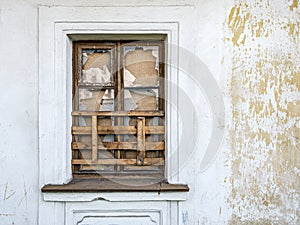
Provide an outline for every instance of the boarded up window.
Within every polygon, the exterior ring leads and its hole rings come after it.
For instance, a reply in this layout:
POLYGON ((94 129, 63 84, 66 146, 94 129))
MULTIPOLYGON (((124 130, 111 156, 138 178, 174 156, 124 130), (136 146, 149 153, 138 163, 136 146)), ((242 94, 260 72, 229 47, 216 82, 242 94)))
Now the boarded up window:
POLYGON ((164 74, 164 41, 152 41, 126 42, 118 41, 116 42, 74 42, 73 49, 73 92, 72 161, 73 175, 80 176, 88 174, 109 177, 118 176, 131 177, 164 178, 165 151, 164 86, 163 80, 164 74))

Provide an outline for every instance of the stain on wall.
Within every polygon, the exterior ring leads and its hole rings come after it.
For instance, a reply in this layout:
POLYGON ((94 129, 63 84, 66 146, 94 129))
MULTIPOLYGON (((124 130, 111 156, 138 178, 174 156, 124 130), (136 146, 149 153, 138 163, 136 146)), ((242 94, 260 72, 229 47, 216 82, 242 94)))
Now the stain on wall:
POLYGON ((258 0, 248 1, 236 0, 227 17, 227 36, 226 43, 231 48, 230 91, 231 107, 230 138, 231 150, 227 157, 231 168, 231 175, 224 180, 230 188, 230 193, 227 200, 233 212, 229 224, 300 224, 300 116, 300 43, 299 39, 300 21, 300 13, 298 0, 258 0))

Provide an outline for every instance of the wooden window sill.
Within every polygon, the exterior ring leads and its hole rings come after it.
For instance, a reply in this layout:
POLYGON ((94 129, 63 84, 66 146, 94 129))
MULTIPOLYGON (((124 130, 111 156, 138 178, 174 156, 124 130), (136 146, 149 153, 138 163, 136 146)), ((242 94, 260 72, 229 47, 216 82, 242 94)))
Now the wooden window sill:
POLYGON ((127 185, 125 180, 112 180, 95 178, 89 179, 83 178, 81 179, 75 178, 70 183, 61 185, 53 185, 49 184, 44 186, 42 189, 44 202, 89 202, 101 200, 112 202, 129 202, 136 201, 134 202, 145 201, 184 201, 187 199, 189 188, 187 185, 177 184, 170 184, 166 182, 162 182, 158 183, 153 180, 127 180, 127 185))
POLYGON ((121 180, 97 179, 98 178, 88 179, 84 179, 76 178, 67 184, 57 185, 48 184, 44 186, 41 190, 45 193, 50 192, 159 192, 157 193, 166 192, 188 192, 190 188, 186 185, 182 184, 171 184, 167 182, 161 182, 157 183, 154 181, 121 180))

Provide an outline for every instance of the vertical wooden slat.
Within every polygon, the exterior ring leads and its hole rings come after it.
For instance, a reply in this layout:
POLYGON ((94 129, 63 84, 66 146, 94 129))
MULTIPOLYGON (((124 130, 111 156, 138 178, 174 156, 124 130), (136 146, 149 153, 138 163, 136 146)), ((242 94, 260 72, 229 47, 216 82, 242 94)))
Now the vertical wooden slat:
POLYGON ((95 163, 96 163, 98 158, 97 153, 98 140, 97 127, 97 116, 92 116, 92 162, 95 163))
MULTIPOLYGON (((122 49, 120 42, 118 42, 117 45, 117 111, 121 111, 124 110, 123 103, 123 71, 122 66, 123 68, 122 59, 121 53, 122 54, 121 48, 122 49)), ((123 125, 123 119, 122 117, 118 117, 117 120, 117 124, 118 126, 123 125)), ((116 150, 115 158, 120 159, 121 157, 121 152, 120 150, 116 150)), ((117 136, 117 141, 119 142, 123 141, 123 137, 120 135, 117 136)), ((116 168, 115 168, 117 171, 121 171, 121 166, 116 165, 116 168)))
MULTIPOLYGON (((78 103, 78 72, 76 71, 80 70, 77 63, 78 61, 78 48, 77 44, 73 44, 72 49, 73 47, 72 56, 72 111, 79 110, 78 103)), ((76 151, 72 150, 72 159, 78 159, 80 154, 80 151, 76 151)), ((79 126, 79 118, 77 117, 72 117, 72 123, 73 127, 74 125, 79 126)), ((75 136, 76 135, 72 135, 72 142, 75 141, 76 141, 75 136)), ((72 164, 72 171, 75 171, 76 166, 72 164)), ((78 138, 76 139, 80 141, 80 139, 78 138)))
MULTIPOLYGON (((81 76, 81 71, 82 49, 77 45, 79 44, 74 44, 73 47, 73 55, 72 53, 73 61, 73 74, 72 76, 73 82, 72 101, 73 99, 72 105, 73 109, 71 110, 75 111, 79 110, 79 88, 78 86, 79 80, 81 76)), ((77 117, 73 118, 73 125, 79 125, 79 119, 80 118, 77 117)))
MULTIPOLYGON (((159 55, 160 59, 159 70, 160 79, 159 86, 159 105, 158 109, 164 111, 165 111, 165 43, 163 42, 161 42, 161 44, 159 48, 159 55)), ((165 151, 157 151, 156 153, 156 157, 161 158, 165 158, 165 151)), ((165 124, 165 119, 164 117, 162 118, 158 118, 158 125, 160 126, 165 124)), ((164 140, 164 135, 158 135, 158 137, 159 141, 164 140)), ((164 168, 162 165, 161 169, 164 170, 164 168)))
POLYGON ((145 152, 145 117, 138 117, 137 120, 137 165, 142 165, 144 164, 145 152))
POLYGON ((163 42, 158 45, 159 47, 159 55, 158 53, 159 61, 159 97, 158 95, 159 99, 158 110, 163 110, 164 112, 165 104, 165 48, 164 44, 163 42))

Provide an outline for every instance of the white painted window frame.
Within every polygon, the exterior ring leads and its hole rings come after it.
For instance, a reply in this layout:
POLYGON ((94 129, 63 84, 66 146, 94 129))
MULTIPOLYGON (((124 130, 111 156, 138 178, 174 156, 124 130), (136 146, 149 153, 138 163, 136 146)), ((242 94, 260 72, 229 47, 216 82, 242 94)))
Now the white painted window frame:
MULTIPOLYGON (((167 43, 173 45, 172 50, 167 48, 167 65, 166 74, 173 87, 166 87, 166 99, 171 97, 173 101, 178 102, 178 85, 179 67, 178 55, 179 48, 175 48, 183 43, 194 43, 190 39, 191 35, 187 33, 193 25, 189 23, 194 20, 190 7, 167 7, 168 14, 165 7, 152 7, 156 15, 142 14, 146 10, 151 10, 151 6, 145 7, 122 7, 124 13, 120 14, 115 7, 39 7, 39 134, 40 172, 39 183, 41 187, 47 184, 62 184, 67 183, 72 179, 71 162, 71 121, 72 99, 72 36, 82 34, 167 34, 167 43)), ((169 182, 174 183, 182 183, 179 179, 179 151, 179 127, 178 112, 168 103, 166 109, 166 131, 167 135, 166 144, 166 175, 169 182)))
MULTIPOLYGON (((39 6, 39 28, 39 143, 39 184, 40 188, 47 184, 61 184, 66 183, 72 179, 71 164, 71 105, 72 100, 71 81, 72 77, 71 42, 70 35, 74 34, 105 33, 139 33, 143 34, 152 33, 167 34, 167 43, 189 49, 194 49, 194 32, 190 33, 192 28, 196 29, 196 10, 192 5, 170 6, 154 6, 150 4, 146 6, 128 6, 62 7, 58 6, 54 7, 39 6)), ((119 211, 139 211, 146 215, 151 211, 159 211, 162 219, 157 223, 170 225, 179 224, 179 202, 187 199, 188 193, 183 192, 161 193, 151 193, 139 192, 137 196, 129 193, 71 193, 41 193, 39 208, 39 225, 54 224, 75 224, 86 215, 101 216, 102 211, 106 213, 107 208, 117 215, 119 211), (151 204, 145 204, 145 201, 151 201, 151 204)), ((167 153, 167 158, 172 154, 172 161, 167 160, 166 168, 168 181, 172 183, 180 183, 180 156, 185 153, 184 149, 179 149, 179 125, 178 112, 169 105, 166 109, 167 153)), ((179 48, 173 48, 168 51, 167 61, 168 65, 167 75, 174 88, 167 88, 166 97, 170 97, 178 104, 179 100, 178 83, 180 71, 179 48)))

